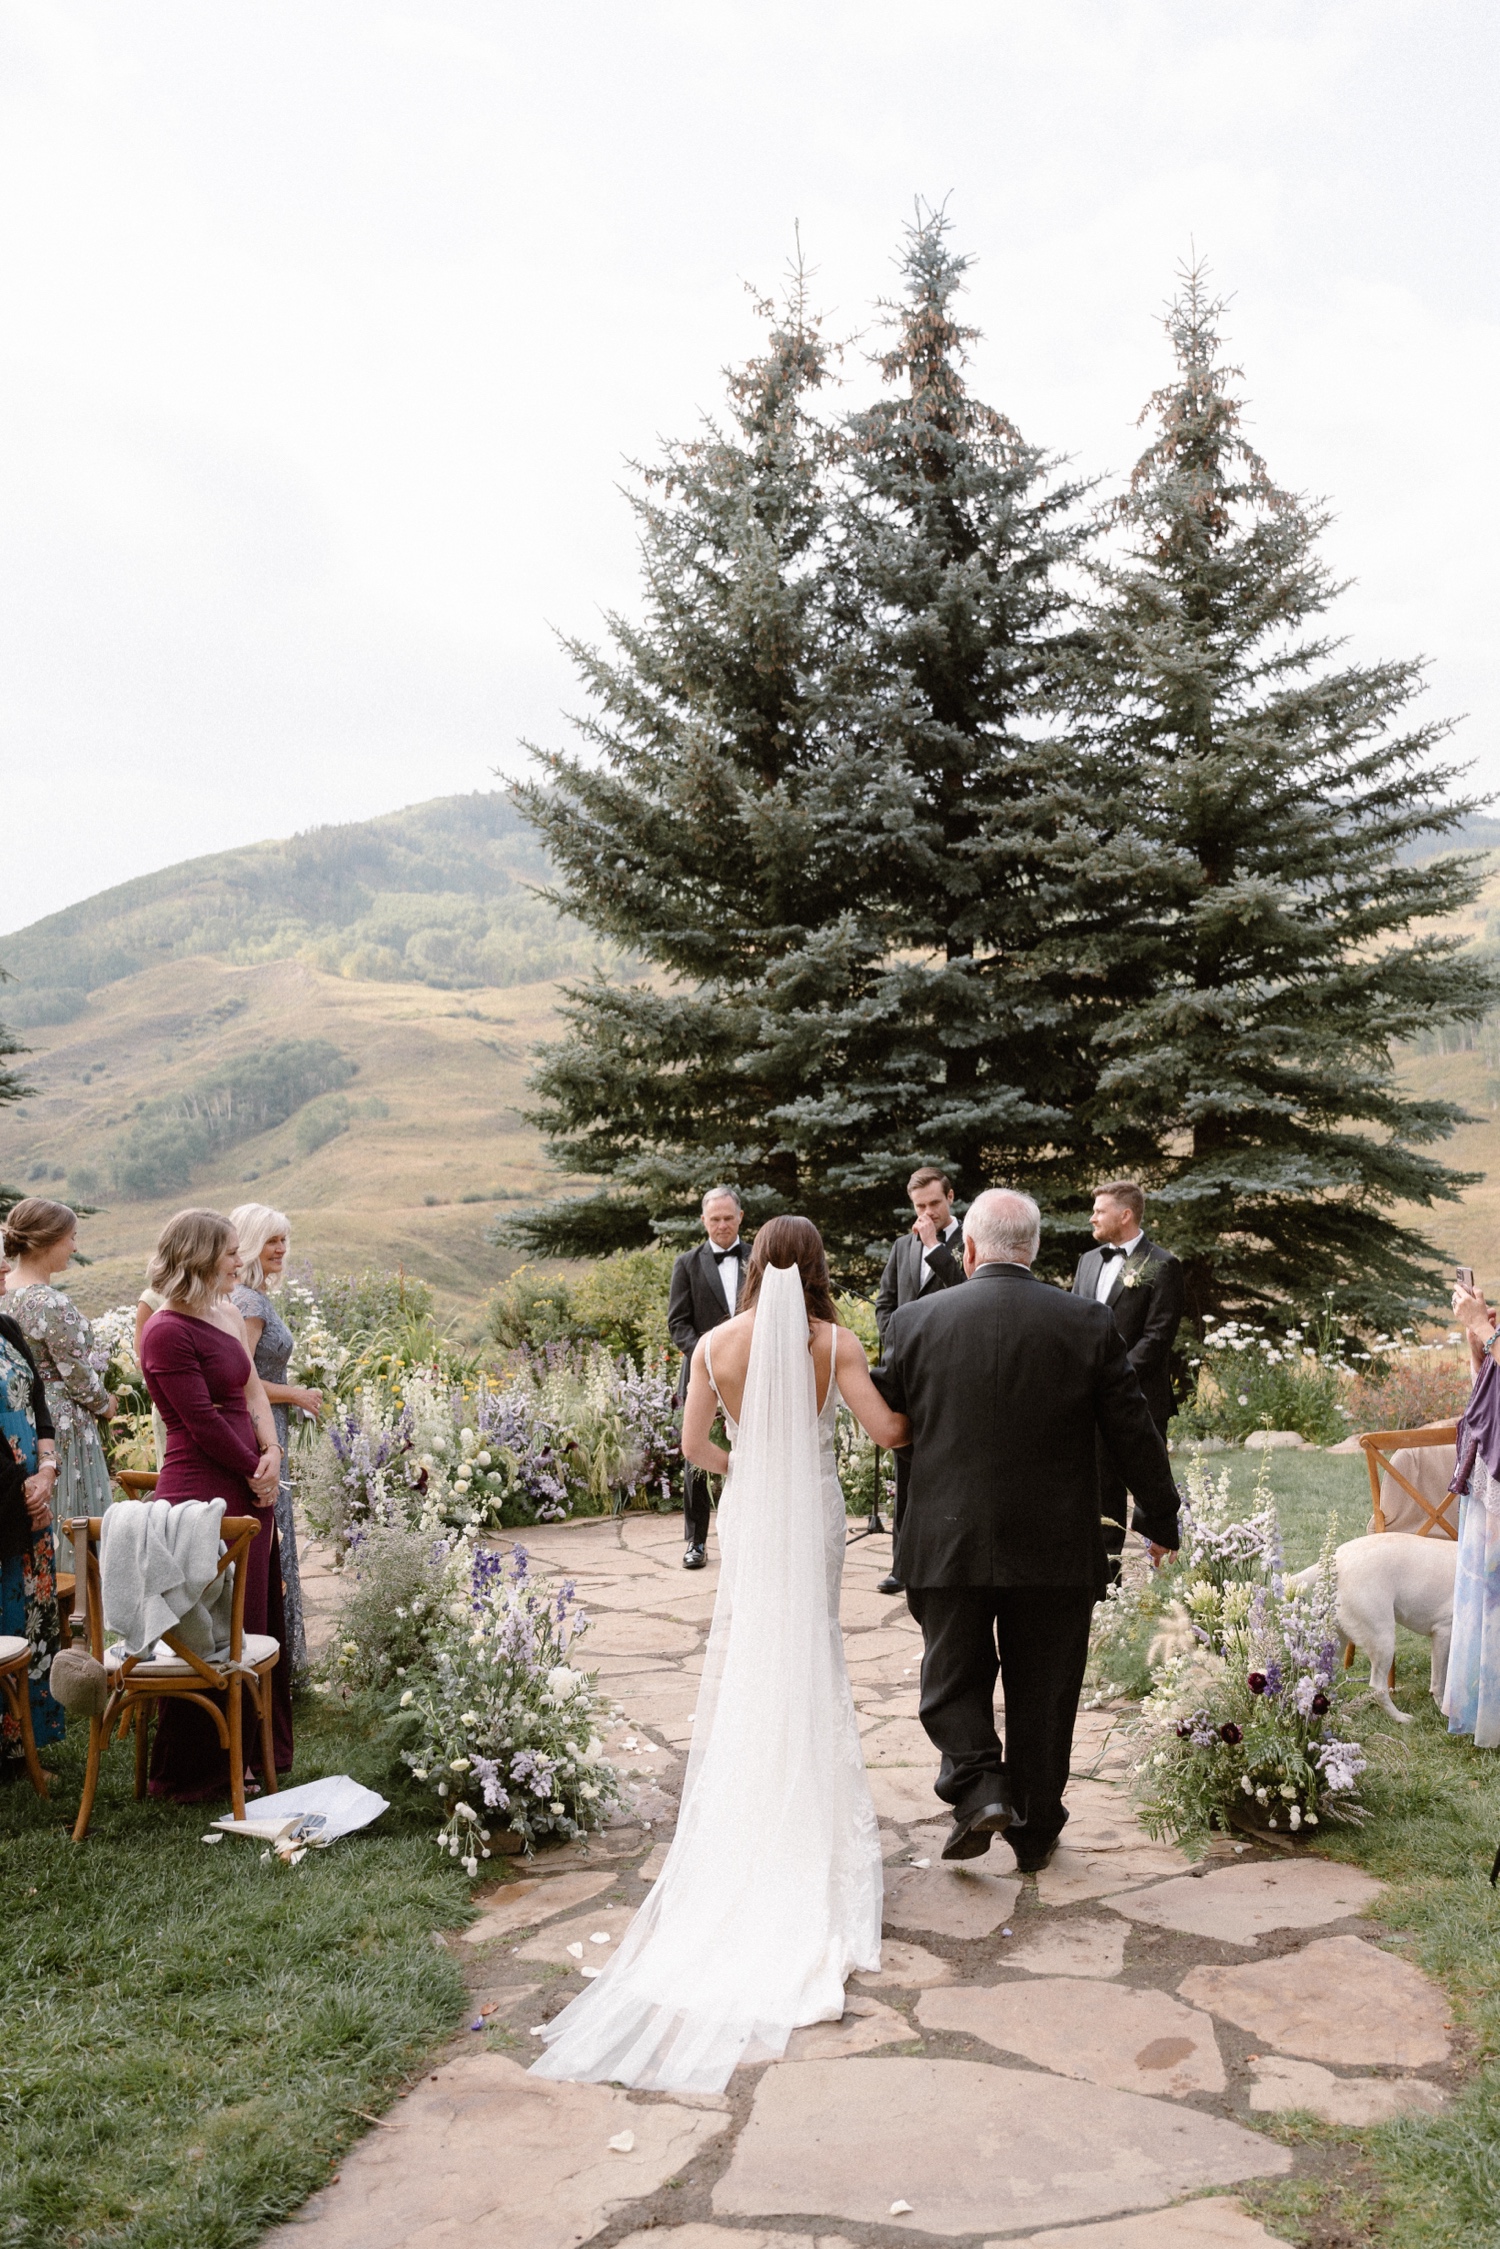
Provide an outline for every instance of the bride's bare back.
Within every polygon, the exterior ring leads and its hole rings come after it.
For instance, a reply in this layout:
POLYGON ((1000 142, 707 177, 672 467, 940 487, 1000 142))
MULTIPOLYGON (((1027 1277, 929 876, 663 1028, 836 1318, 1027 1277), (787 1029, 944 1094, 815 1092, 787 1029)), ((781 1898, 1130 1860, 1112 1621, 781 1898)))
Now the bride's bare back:
MULTIPOLYGON (((739 1421, 757 1312, 753 1310, 736 1315, 712 1331, 713 1385, 709 1381, 705 1360, 708 1338, 700 1338, 694 1352, 684 1414, 682 1448, 686 1458, 696 1466, 722 1474, 728 1466, 728 1454, 710 1438, 720 1399, 730 1418, 739 1421)), ((815 1370, 817 1407, 821 1413, 836 1368, 840 1397, 875 1443, 885 1449, 896 1449, 909 1441, 909 1422, 889 1408, 872 1382, 864 1349, 851 1330, 812 1319, 809 1345, 815 1370)))

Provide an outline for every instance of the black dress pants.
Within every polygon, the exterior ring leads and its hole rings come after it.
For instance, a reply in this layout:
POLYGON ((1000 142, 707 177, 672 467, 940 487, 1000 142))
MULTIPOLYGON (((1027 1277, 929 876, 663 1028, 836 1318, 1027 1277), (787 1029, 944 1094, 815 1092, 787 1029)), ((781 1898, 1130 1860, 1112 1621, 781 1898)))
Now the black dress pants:
POLYGON ((706 1543, 710 1523, 711 1509, 710 1488, 706 1472, 684 1462, 684 1533, 686 1544, 702 1546, 706 1543))
MULTIPOLYGON (((1118 1584, 1121 1578, 1121 1559, 1129 1515, 1130 1494, 1112 1459, 1100 1445, 1097 1451, 1097 1461, 1102 1531, 1110 1568, 1110 1583, 1118 1584)), ((1165 1440, 1167 1424, 1153 1408, 1152 1418, 1165 1440)))
POLYGON ((1024 1825, 1027 1852, 1043 1849, 1060 1832, 1066 1818, 1062 1800, 1069 1773, 1073 1731, 1086 1663, 1094 1592, 1084 1587, 967 1587, 907 1588, 907 1604, 924 1635, 919 1716, 942 1759, 935 1792, 961 1816, 1008 1793, 1017 1826, 1024 1825), (1003 1749, 995 1726, 994 1693, 997 1676, 1003 1683, 1006 1735, 1003 1749))

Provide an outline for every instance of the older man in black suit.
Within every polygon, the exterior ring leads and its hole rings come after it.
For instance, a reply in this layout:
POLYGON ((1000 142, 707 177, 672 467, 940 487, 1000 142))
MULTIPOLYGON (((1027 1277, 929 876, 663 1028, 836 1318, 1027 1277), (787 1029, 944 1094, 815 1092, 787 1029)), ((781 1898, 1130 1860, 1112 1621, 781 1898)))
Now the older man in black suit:
MULTIPOLYGON (((1144 1230, 1144 1192, 1137 1181, 1122 1179, 1105 1182, 1095 1192, 1091 1221, 1096 1247, 1079 1259, 1072 1292, 1106 1305, 1114 1319, 1158 1430, 1165 1434, 1174 1409, 1169 1360, 1186 1301, 1181 1264, 1172 1253, 1149 1239, 1144 1230)), ((1112 1582, 1119 1579, 1129 1493, 1126 1482, 1101 1448, 1099 1456, 1100 1498, 1106 1548, 1110 1556, 1112 1582)))
MULTIPOLYGON (((692 1356, 700 1336, 732 1317, 739 1304, 750 1247, 741 1240, 742 1204, 734 1187, 717 1186, 704 1193, 701 1208, 707 1241, 675 1259, 669 1290, 667 1322, 670 1339, 683 1355, 678 1388, 679 1403, 685 1398, 692 1356)), ((684 1463, 685 1569, 704 1568, 711 1505, 707 1478, 701 1470, 684 1463)))
POLYGON ((1030 1271, 1041 1238, 1037 1205, 1027 1196, 992 1189, 977 1198, 964 1219, 965 1287, 920 1298, 895 1312, 876 1382, 889 1404, 912 1422, 910 1483, 895 1561, 924 1640, 919 1715, 942 1760, 935 1791, 955 1813, 945 1859, 983 1855, 993 1834, 1008 1830, 1022 1872, 1038 1871, 1049 1861, 1067 1816, 1063 1803, 1093 1607, 1110 1574, 1099 1518, 1096 1446, 1117 1463, 1136 1497, 1136 1520, 1157 1558, 1177 1544, 1177 1495, 1164 1445, 1107 1307, 1036 1281, 1030 1271), (996 1675, 1003 1679, 1007 1743, 1003 1750, 993 1719, 996 1675))

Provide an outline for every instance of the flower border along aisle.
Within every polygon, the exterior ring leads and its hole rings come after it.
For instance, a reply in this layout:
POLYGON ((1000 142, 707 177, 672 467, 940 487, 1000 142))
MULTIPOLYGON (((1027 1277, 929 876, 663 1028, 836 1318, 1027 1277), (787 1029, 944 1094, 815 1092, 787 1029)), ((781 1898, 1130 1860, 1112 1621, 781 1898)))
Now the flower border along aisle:
POLYGON ((1298 1594, 1284 1589, 1275 1509, 1266 1503, 1247 1520, 1230 1518, 1227 1475, 1215 1484, 1196 1462, 1188 1472, 1182 1550, 1164 1585, 1142 1591, 1170 1597, 1148 1656, 1155 1678, 1132 1731, 1138 1753, 1132 1789, 1149 1834, 1178 1836, 1218 1826, 1304 1837, 1326 1820, 1357 1821, 1365 1816, 1354 1791, 1367 1760, 1346 1731, 1345 1708, 1351 1696, 1336 1617, 1335 1532, 1329 1528, 1315 1581, 1298 1594))

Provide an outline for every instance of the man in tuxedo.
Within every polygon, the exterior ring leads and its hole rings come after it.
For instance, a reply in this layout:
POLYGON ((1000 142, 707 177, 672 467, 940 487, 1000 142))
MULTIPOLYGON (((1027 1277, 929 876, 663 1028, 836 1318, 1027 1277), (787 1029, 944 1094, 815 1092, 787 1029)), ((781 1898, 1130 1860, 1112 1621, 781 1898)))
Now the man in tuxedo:
MULTIPOLYGON (((705 1192, 701 1207, 707 1241, 675 1259, 669 1290, 667 1321, 671 1341, 683 1354, 678 1390, 678 1405, 685 1399, 693 1351, 701 1335, 729 1319, 738 1307, 750 1250, 741 1239, 742 1204, 735 1188, 720 1185, 705 1192)), ((710 1516, 709 1484, 703 1471, 684 1463, 685 1569, 703 1569, 710 1516)))
MULTIPOLYGON (((1164 1436, 1174 1408, 1170 1376, 1170 1355, 1185 1305, 1182 1266, 1172 1253, 1147 1239, 1143 1228, 1144 1192, 1134 1180, 1112 1180, 1095 1190, 1091 1224, 1096 1246, 1078 1261, 1072 1291, 1109 1307, 1157 1428, 1164 1436)), ((1106 1547, 1111 1558, 1111 1582, 1119 1582, 1129 1490, 1117 1467, 1100 1448, 1099 1461, 1100 1500, 1106 1547)))
POLYGON ((912 1420, 910 1482, 895 1562, 924 1641, 919 1715, 942 1760, 935 1791, 955 1813, 944 1859, 977 1858, 1007 1829, 1022 1872, 1037 1872, 1049 1861, 1068 1814, 1063 1804, 1093 1608, 1109 1578, 1098 1503, 1096 1448, 1101 1445, 1136 1495, 1136 1521, 1157 1559, 1177 1545, 1177 1496, 1164 1444, 1106 1306, 1037 1281, 1030 1272, 1041 1238, 1038 1206, 1026 1195, 991 1189, 977 1198, 964 1219, 965 1287, 924 1296, 896 1310, 875 1381, 889 1404, 912 1420), (996 1675, 1003 1680, 1006 1741, 1003 1750, 993 1718, 996 1675))
MULTIPOLYGON (((921 1166, 909 1177, 907 1192, 915 1213, 912 1229, 891 1248, 875 1298, 875 1316, 882 1352, 892 1317, 900 1305, 963 1281, 961 1227, 953 1212, 954 1189, 946 1174, 935 1166, 921 1166)), ((895 1523, 898 1529, 904 1512, 908 1467, 906 1455, 896 1456, 895 1523)), ((878 1583, 878 1591, 893 1595, 905 1589, 895 1568, 878 1583)))

